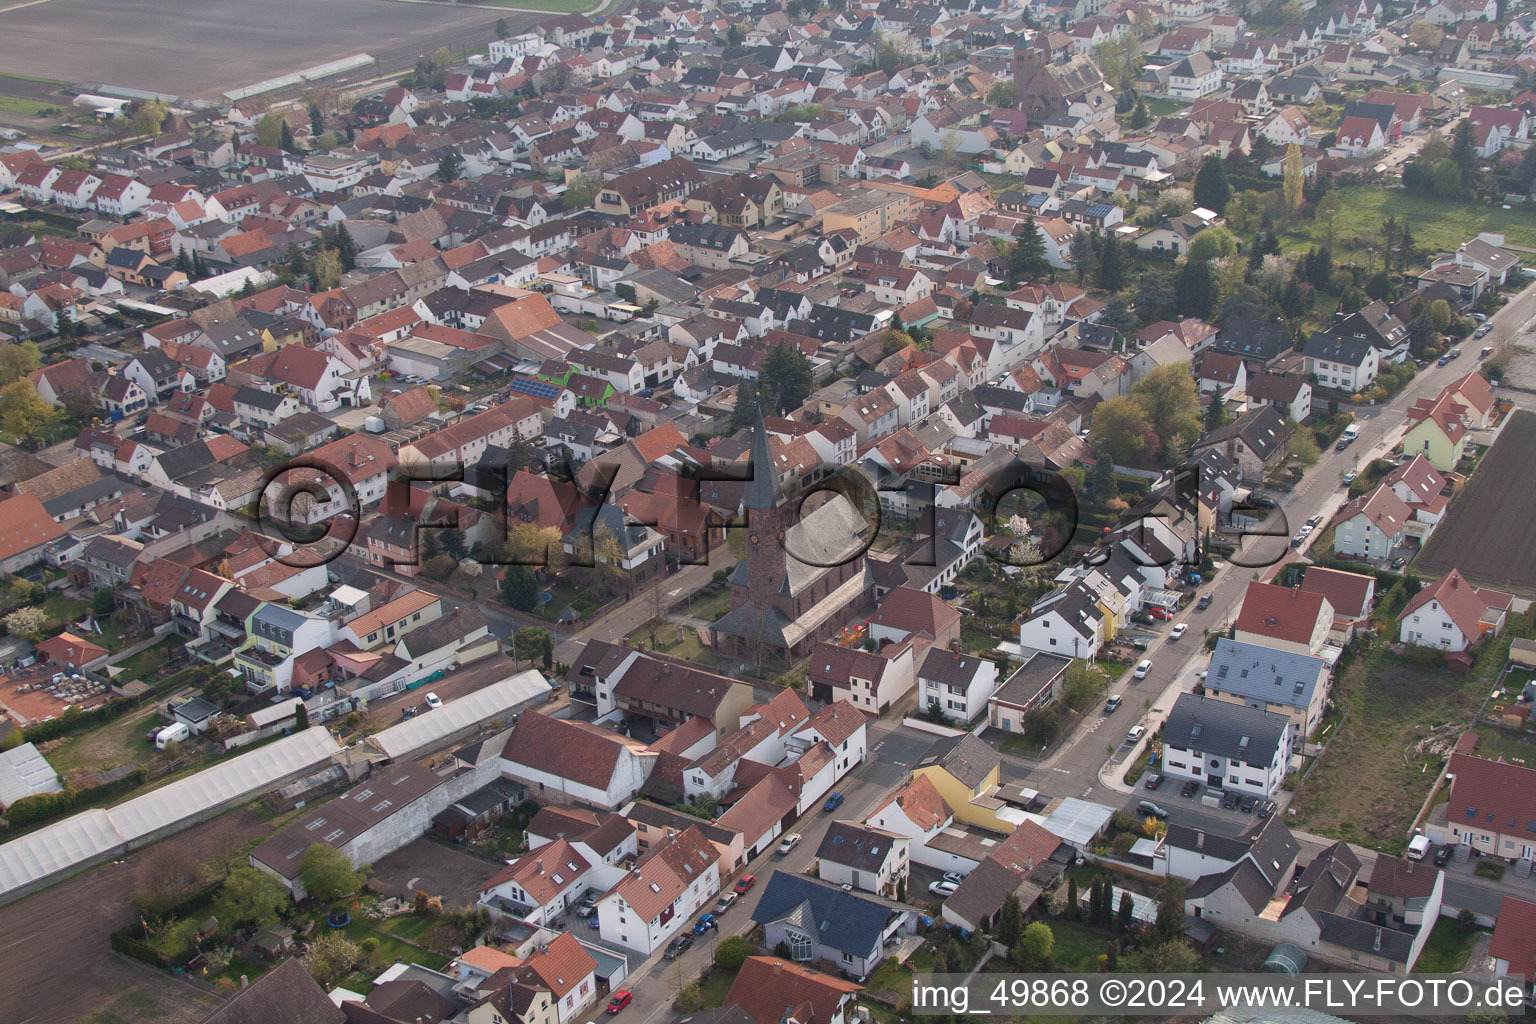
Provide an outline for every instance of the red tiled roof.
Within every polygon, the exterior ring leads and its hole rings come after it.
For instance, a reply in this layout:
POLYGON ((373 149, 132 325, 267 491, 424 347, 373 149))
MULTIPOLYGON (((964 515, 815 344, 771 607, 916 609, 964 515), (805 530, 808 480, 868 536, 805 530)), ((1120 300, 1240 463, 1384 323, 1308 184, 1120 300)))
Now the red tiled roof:
POLYGON ((1536 981, 1536 904, 1507 894, 1502 901, 1488 950, 1490 956, 1509 962, 1509 972, 1528 981, 1536 981))
POLYGON ((1298 588, 1291 588, 1250 581, 1235 626, 1238 631, 1249 632, 1288 642, 1309 643, 1325 601, 1321 594, 1310 593, 1298 588))

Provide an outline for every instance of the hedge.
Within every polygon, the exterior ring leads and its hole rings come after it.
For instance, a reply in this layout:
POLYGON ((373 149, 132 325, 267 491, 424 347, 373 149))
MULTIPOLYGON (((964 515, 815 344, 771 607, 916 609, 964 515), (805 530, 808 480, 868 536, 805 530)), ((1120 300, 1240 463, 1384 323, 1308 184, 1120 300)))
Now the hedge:
POLYGON ((72 708, 65 711, 59 716, 27 727, 21 731, 27 742, 37 742, 54 739, 88 729, 117 719, 136 706, 136 702, 126 698, 114 698, 95 708, 84 710, 72 708))
POLYGON ((12 829, 47 821, 66 815, 78 806, 89 806, 135 790, 149 780, 149 770, 141 766, 112 781, 77 790, 67 789, 52 793, 44 793, 20 798, 5 809, 5 817, 8 827, 12 829))
POLYGON ((123 929, 109 934, 109 946, 115 951, 160 969, 166 969, 169 965, 164 955, 148 943, 132 937, 129 932, 133 927, 123 929))

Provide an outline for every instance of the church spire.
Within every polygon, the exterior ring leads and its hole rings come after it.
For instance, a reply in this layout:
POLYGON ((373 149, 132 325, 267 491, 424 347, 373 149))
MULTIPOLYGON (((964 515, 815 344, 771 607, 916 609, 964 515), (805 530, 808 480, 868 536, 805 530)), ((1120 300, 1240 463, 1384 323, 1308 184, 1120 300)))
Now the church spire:
POLYGON ((760 404, 756 411, 750 453, 750 470, 752 475, 747 484, 745 494, 745 507, 750 510, 769 510, 778 508, 780 498, 776 470, 772 456, 768 430, 765 425, 760 404))

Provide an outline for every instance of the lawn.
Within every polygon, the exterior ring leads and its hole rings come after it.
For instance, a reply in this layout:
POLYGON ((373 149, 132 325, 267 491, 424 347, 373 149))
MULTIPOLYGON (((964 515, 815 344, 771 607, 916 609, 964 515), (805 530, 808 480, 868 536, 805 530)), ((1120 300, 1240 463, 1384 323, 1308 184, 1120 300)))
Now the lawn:
POLYGON ((1428 974, 1443 974, 1462 973, 1466 968, 1468 959, 1482 929, 1463 930, 1455 920, 1442 917, 1437 920, 1415 966, 1415 973, 1428 974))
POLYGON ((60 108, 60 103, 44 102, 8 95, 0 94, 0 111, 31 116, 38 116, 42 110, 60 108))
POLYGON ((148 760, 154 753, 153 744, 144 737, 153 721, 154 706, 146 705, 142 710, 133 712, 91 730, 42 744, 42 751, 56 770, 62 773, 81 772, 94 775, 119 766, 148 760))
MULTIPOLYGON (((1355 184, 1338 189, 1342 207, 1334 222, 1334 251, 1336 259, 1363 252, 1365 244, 1379 246, 1380 226, 1390 215, 1411 226, 1417 248, 1424 251, 1454 251, 1461 243, 1483 231, 1502 233, 1509 243, 1536 248, 1536 212, 1520 208, 1505 210, 1493 205, 1454 202, 1399 190, 1355 184)), ((1326 218, 1318 217, 1299 231, 1281 234, 1282 249, 1289 252, 1325 242, 1328 231, 1326 218)))
POLYGON ((1432 787, 1449 748, 1477 712, 1507 654, 1508 638, 1485 650, 1471 675, 1461 678, 1443 671, 1435 658, 1422 652, 1398 657, 1378 648, 1365 650, 1351 661, 1334 687, 1334 699, 1345 713, 1319 761, 1297 790, 1288 823, 1308 831, 1400 853, 1414 819, 1432 787))
POLYGON ((1490 724, 1480 722, 1472 729, 1478 736, 1476 751, 1479 757, 1494 758, 1502 758, 1506 760, 1523 760, 1528 763, 1536 763, 1536 735, 1516 733, 1490 724))
POLYGON ((364 918, 354 918, 344 930, 347 938, 356 945, 371 936, 378 940, 379 946, 373 956, 373 966, 357 971, 340 981, 341 987, 363 992, 370 991, 372 979, 386 966, 398 960, 408 963, 414 963, 433 970, 441 970, 449 962, 446 957, 411 944, 375 925, 374 921, 364 918))
POLYGON ((735 978, 736 972, 711 967, 699 981, 701 1006, 712 1008, 723 1005, 735 978))
POLYGON ((1059 972, 1098 972, 1097 958, 1106 952, 1111 937, 1107 934, 1077 922, 1059 918, 1047 921, 1054 935, 1053 959, 1059 972))
POLYGON ((711 593, 707 590, 695 595, 683 604, 682 609, 686 614, 704 621, 713 622, 727 613, 731 606, 731 595, 729 586, 722 585, 711 593))

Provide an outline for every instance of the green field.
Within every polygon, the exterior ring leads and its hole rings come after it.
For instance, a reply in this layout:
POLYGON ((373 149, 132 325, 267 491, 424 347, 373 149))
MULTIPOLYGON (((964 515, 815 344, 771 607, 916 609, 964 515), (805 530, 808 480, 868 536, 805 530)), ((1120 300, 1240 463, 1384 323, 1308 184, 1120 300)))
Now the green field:
MULTIPOLYGON (((1380 226, 1389 215, 1410 226, 1417 248, 1422 251, 1454 250, 1463 242, 1484 231, 1502 233, 1509 244, 1536 248, 1536 211, 1519 208, 1506 210, 1494 205, 1461 203, 1405 192, 1355 184, 1338 189, 1342 204, 1334 223, 1335 259, 1343 259, 1348 254, 1363 253, 1366 245, 1379 247, 1380 226)), ((1281 234, 1281 245, 1287 253, 1326 242, 1328 232, 1327 219, 1319 216, 1300 230, 1281 234)))
POLYGON ((13 96, 0 94, 0 111, 32 116, 37 116, 41 110, 60 107, 59 103, 44 102, 13 96))
POLYGON ((593 7, 591 0, 476 0, 476 5, 522 10, 586 13, 593 7))

